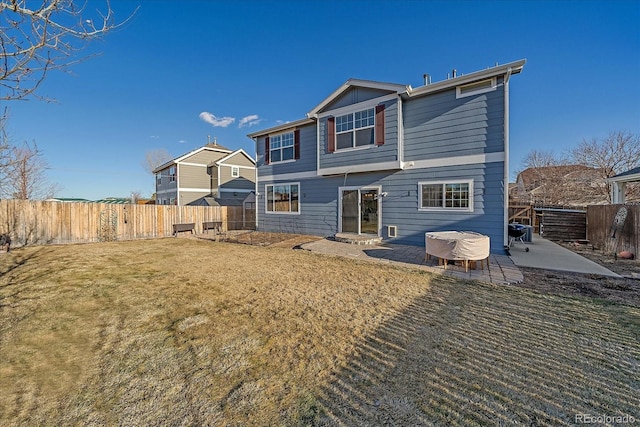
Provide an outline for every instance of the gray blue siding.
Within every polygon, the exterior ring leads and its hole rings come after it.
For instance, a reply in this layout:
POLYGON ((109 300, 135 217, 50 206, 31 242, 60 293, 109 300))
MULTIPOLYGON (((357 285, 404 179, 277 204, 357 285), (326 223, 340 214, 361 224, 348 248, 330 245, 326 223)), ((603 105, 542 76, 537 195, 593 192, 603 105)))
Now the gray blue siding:
MULTIPOLYGON (((300 183, 300 215, 272 214, 265 212, 265 197, 258 197, 258 229, 263 231, 300 233, 324 236, 330 236, 338 232, 338 188, 344 186, 381 186, 381 191, 388 193, 381 203, 382 237, 388 242, 424 246, 424 232, 431 231, 458 230, 463 231, 475 231, 489 236, 491 240, 491 250, 495 252, 503 251, 503 196, 502 179, 504 168, 504 162, 493 163, 408 170, 397 172, 362 173, 345 176, 320 177, 295 181, 300 183), (433 180, 457 180, 474 179, 474 212, 457 212, 445 211, 439 212, 418 210, 418 182, 433 180), (388 225, 397 225, 397 238, 390 239, 386 234, 388 225)), ((265 194, 264 185, 285 181, 266 182, 260 181, 259 193, 265 194)))
POLYGON ((455 89, 405 102, 403 106, 404 124, 404 161, 490 153, 504 151, 504 95, 502 85, 495 90, 484 94, 456 99, 455 89))
POLYGON ((294 173, 310 171, 315 171, 317 162, 316 153, 316 127, 313 125, 300 127, 300 159, 283 163, 275 163, 265 164, 265 137, 258 138, 256 143, 257 161, 260 176, 266 176, 285 173, 294 173))
POLYGON ((404 100, 399 98, 385 102, 385 142, 383 146, 329 153, 327 149, 326 116, 333 109, 381 96, 384 92, 359 88, 347 92, 326 107, 317 124, 301 128, 301 159, 294 162, 264 166, 264 137, 257 140, 259 182, 257 203, 258 215, 258 229, 264 231, 299 233, 330 236, 339 231, 339 187, 378 187, 387 195, 382 199, 380 211, 382 237, 388 242, 424 246, 424 232, 449 230, 474 231, 490 236, 492 252, 503 252, 504 240, 504 175, 505 165, 500 156, 489 156, 492 161, 456 165, 448 159, 464 156, 504 153, 504 87, 500 85, 493 91, 457 99, 455 88, 404 100), (429 181, 459 182, 473 179, 473 212, 419 210, 418 182, 429 181), (265 184, 299 182, 300 214, 275 214, 265 212, 265 184), (337 168, 398 161, 417 162, 404 170, 396 169, 324 176, 314 176, 318 156, 320 169, 337 168), (421 160, 432 161, 443 158, 442 165, 427 168, 421 160), (391 239, 387 234, 387 226, 397 226, 397 237, 391 239), (293 174, 289 179, 271 180, 282 174, 293 174), (403 135, 402 150, 399 146, 399 135, 403 135), (398 110, 402 102, 402 115, 398 110), (404 122, 397 123, 400 116, 404 122))
POLYGON ((398 100, 392 100, 384 103, 385 107, 385 138, 384 145, 378 146, 373 145, 366 148, 339 150, 332 153, 328 151, 327 142, 327 116, 319 120, 320 169, 328 168, 367 164, 379 163, 398 160, 398 100))
POLYGON ((352 87, 328 105, 324 107, 322 111, 326 111, 347 106, 391 94, 390 92, 385 90, 361 87, 352 87))

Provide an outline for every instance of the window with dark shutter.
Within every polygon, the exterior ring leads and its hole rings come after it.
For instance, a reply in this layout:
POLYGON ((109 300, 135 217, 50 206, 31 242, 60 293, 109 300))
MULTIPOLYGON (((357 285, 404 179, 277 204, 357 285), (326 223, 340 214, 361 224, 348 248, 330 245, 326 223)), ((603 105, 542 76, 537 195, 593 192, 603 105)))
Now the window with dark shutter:
POLYGON ((327 151, 332 154, 335 150, 335 118, 330 116, 327 120, 326 128, 327 134, 327 151))
POLYGON ((384 103, 380 105, 376 106, 375 111, 375 143, 378 147, 384 144, 384 135, 385 131, 384 120, 384 112, 385 108, 384 103))
POLYGON ((300 159, 300 131, 301 130, 297 129, 294 132, 294 158, 296 159, 300 159))
POLYGON ((265 155, 264 153, 265 164, 269 164, 270 162, 270 155, 269 157, 270 151, 270 140, 268 136, 265 139, 265 155))

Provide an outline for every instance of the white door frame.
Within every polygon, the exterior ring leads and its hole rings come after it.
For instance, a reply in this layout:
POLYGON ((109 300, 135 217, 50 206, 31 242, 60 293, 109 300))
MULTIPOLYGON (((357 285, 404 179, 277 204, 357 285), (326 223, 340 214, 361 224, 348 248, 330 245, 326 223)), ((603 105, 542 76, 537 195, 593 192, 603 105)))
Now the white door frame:
MULTIPOLYGON (((338 187, 338 232, 342 233, 342 193, 346 190, 358 190, 358 211, 361 212, 361 190, 377 190, 377 202, 378 216, 377 235, 381 237, 382 211, 382 186, 378 185, 378 186, 373 185, 371 186, 346 186, 338 187)), ((358 234, 361 235, 361 213, 358 216, 358 234)))

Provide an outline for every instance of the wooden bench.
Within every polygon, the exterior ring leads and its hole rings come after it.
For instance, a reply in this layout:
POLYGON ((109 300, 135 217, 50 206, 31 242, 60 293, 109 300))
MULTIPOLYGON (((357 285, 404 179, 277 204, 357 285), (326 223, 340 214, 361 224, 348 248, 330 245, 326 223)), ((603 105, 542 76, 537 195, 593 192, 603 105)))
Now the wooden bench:
POLYGON ((173 224, 173 235, 176 236, 180 232, 185 232, 190 231, 193 235, 195 227, 195 223, 184 223, 182 224, 173 224))
POLYGON ((205 232, 209 230, 213 230, 217 233, 223 232, 222 231, 222 221, 206 221, 202 223, 202 228, 203 232, 205 232))

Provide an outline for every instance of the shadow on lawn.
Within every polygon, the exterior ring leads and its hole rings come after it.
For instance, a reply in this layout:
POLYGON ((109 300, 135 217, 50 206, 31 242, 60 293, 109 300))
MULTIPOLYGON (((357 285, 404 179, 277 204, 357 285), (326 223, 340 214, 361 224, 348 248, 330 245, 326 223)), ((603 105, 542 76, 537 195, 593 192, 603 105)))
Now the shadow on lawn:
POLYGON ((46 276, 50 272, 41 268, 35 268, 31 269, 26 266, 31 263, 37 263, 53 250, 45 247, 39 247, 35 249, 27 249, 21 248, 13 250, 8 253, 1 254, 0 265, 0 307, 5 306, 8 299, 19 298, 20 294, 25 291, 27 286, 30 284, 36 283, 38 279, 46 276))
MULTIPOLYGON (((528 425, 574 425, 581 414, 639 417, 640 398, 637 393, 640 377, 637 367, 640 362, 640 346, 632 330, 613 321, 604 307, 587 300, 554 297, 502 287, 466 283, 438 281, 431 292, 417 299, 401 313, 387 322, 363 343, 345 367, 334 375, 318 396, 319 412, 318 423, 325 425, 498 425, 516 422, 528 425)), ((626 307, 633 317, 640 314, 636 308, 626 307)))

